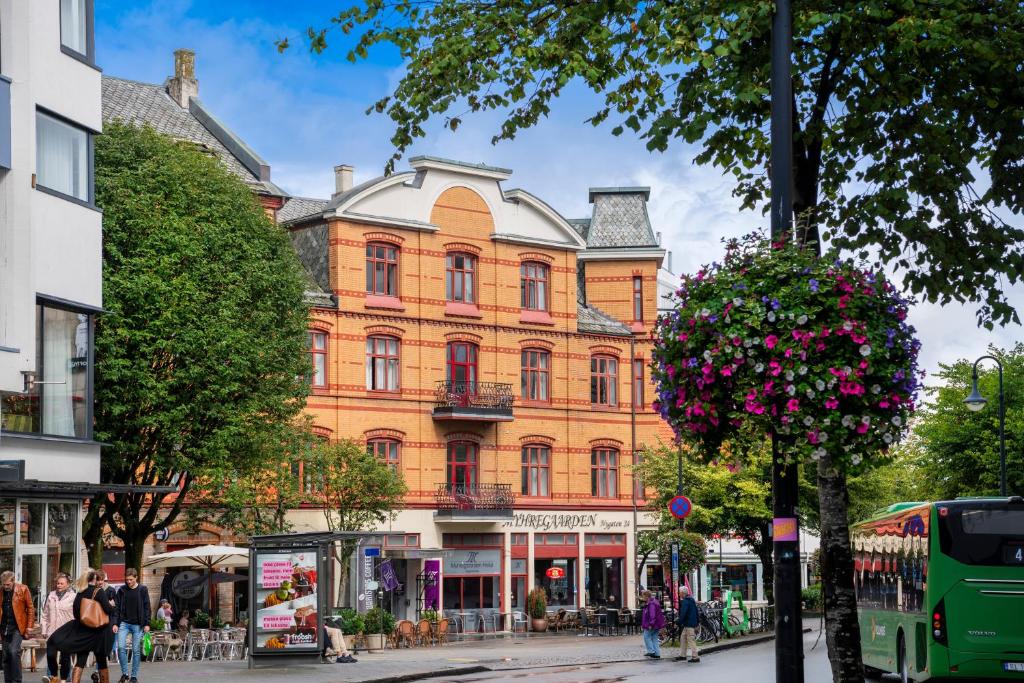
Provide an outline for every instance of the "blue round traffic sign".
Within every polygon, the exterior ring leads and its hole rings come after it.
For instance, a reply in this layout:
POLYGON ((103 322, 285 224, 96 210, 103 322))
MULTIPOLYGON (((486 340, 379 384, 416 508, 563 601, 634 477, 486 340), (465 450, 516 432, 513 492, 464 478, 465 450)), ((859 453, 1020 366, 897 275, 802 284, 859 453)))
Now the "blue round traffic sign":
POLYGON ((690 500, 686 496, 678 495, 671 499, 668 505, 669 512, 677 519, 682 519, 688 516, 692 510, 692 506, 690 500))

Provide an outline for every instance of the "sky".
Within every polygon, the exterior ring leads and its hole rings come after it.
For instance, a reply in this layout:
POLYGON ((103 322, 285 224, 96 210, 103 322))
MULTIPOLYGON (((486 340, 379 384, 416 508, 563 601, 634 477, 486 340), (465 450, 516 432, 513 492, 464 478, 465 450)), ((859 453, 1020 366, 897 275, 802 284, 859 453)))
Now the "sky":
MULTIPOLYGON (((333 166, 344 163, 354 165, 356 183, 379 175, 393 151, 389 120, 380 115, 365 116, 366 109, 395 86, 403 70, 397 53, 384 47, 355 65, 344 60, 344 37, 331 35, 327 52, 314 56, 301 43, 306 26, 322 26, 350 0, 107 0, 95 0, 97 61, 107 75, 160 84, 173 73, 173 50, 186 47, 195 50, 200 99, 272 166, 272 180, 295 196, 328 198, 334 187, 333 166), (294 47, 280 55, 273 42, 288 37, 294 47)), ((500 122, 496 115, 467 116, 455 134, 435 122, 406 155, 427 154, 513 169, 505 188, 521 187, 543 199, 568 218, 589 216, 587 189, 593 186, 650 186, 649 214, 655 230, 662 234, 662 245, 671 252, 674 273, 691 272, 722 255, 720 240, 767 227, 767 217, 756 211, 741 212, 731 195, 732 183, 717 170, 692 163, 698 148, 679 142, 663 153, 651 152, 633 135, 611 136, 611 124, 595 128, 584 121, 598 109, 599 99, 584 88, 571 86, 538 126, 494 147, 489 143, 500 122)), ((973 306, 923 304, 914 305, 910 318, 922 339, 921 365, 932 375, 940 364, 982 355, 990 344, 1005 348, 1024 338, 1024 328, 1016 324, 990 331, 977 327, 973 306)), ((1024 283, 1010 290, 1011 303, 1024 312, 1024 283)), ((1012 222, 1021 226, 1024 217, 1015 216, 1012 222)))

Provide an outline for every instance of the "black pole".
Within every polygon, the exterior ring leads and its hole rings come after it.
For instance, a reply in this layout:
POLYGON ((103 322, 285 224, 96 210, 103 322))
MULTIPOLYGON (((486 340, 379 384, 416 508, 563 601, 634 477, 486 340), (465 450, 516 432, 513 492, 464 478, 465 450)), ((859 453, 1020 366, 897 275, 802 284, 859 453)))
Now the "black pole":
POLYGON ((1003 380, 1003 366, 996 356, 986 355, 979 358, 974 362, 972 374, 972 382, 973 390, 977 393, 978 385, 978 364, 983 360, 989 359, 995 363, 998 371, 999 431, 1000 479, 1000 496, 1007 496, 1007 479, 1005 445, 1005 410, 1003 380))
MULTIPOLYGON (((801 585, 798 525, 796 511, 798 500, 798 472, 795 464, 786 465, 782 460, 774 429, 772 433, 773 541, 775 621, 776 680, 781 683, 803 683, 802 623, 800 616, 800 589, 801 585)), ((791 53, 792 37, 790 0, 776 0, 772 33, 771 84, 771 234, 773 241, 792 239, 793 190, 791 53)))

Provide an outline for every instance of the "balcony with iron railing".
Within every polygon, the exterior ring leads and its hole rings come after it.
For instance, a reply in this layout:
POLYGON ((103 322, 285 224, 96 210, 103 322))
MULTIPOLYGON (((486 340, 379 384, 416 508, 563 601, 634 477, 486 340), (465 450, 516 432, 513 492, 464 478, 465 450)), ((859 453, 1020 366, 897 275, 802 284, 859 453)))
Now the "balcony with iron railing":
POLYGON ((435 517, 455 521, 490 521, 511 519, 515 498, 510 484, 478 484, 472 485, 443 483, 438 485, 435 495, 435 517))
POLYGON ((511 384, 490 382, 472 382, 445 380, 437 382, 433 419, 437 420, 458 420, 492 422, 504 422, 513 420, 513 393, 511 384))

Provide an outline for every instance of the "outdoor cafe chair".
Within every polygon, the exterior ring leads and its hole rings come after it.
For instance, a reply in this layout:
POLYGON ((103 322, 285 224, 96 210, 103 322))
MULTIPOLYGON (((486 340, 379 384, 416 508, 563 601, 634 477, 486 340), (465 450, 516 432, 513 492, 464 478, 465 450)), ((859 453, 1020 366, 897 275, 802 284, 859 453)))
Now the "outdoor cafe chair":
POLYGON ((448 619, 442 619, 437 623, 436 632, 436 636, 438 645, 448 644, 449 627, 450 623, 448 619))
POLYGON ((528 630, 528 621, 525 614, 520 611, 514 611, 512 614, 512 626, 513 636, 519 632, 519 626, 522 625, 522 633, 526 634, 528 630))
POLYGON ((419 644, 426 645, 433 645, 433 637, 431 631, 431 625, 429 621, 425 619, 421 619, 417 626, 417 637, 419 644))
POLYGON ((620 611, 617 609, 609 609, 607 612, 607 627, 608 633, 618 635, 620 630, 620 611))
POLYGON ((222 636, 221 649, 220 655, 223 660, 244 659, 246 647, 245 643, 246 633, 244 629, 233 628, 225 630, 222 636))
POLYGON ((416 634, 414 624, 408 620, 400 620, 396 627, 397 637, 396 648, 403 644, 410 648, 415 647, 416 634))
POLYGON ((202 652, 201 659, 221 659, 223 641, 221 640, 223 632, 216 630, 210 630, 208 633, 208 639, 205 644, 202 652))
POLYGON ((211 637, 208 629, 194 629, 189 632, 186 650, 186 659, 191 660, 202 659, 204 655, 211 637))

